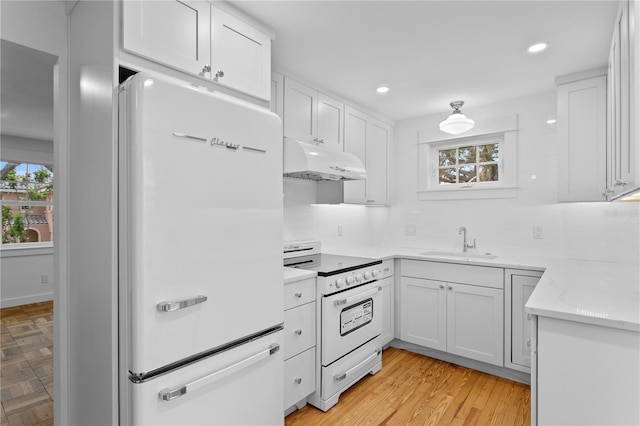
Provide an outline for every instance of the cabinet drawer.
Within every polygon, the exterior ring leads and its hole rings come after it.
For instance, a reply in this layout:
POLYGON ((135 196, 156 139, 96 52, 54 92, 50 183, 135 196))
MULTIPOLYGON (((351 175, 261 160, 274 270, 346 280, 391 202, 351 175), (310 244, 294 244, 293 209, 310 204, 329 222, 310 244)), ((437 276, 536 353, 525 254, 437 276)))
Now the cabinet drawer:
POLYGON ((392 277, 393 277, 394 271, 394 259, 388 259, 383 261, 381 265, 382 274, 381 278, 392 277))
POLYGON ((504 289, 503 268, 458 264, 445 263, 428 261, 401 260, 401 272, 402 276, 412 277, 446 282, 467 284, 502 289, 504 289))
POLYGON ((284 329, 285 333, 284 352, 284 358, 287 359, 315 345, 316 340, 315 323, 315 303, 313 302, 285 311, 285 322, 284 329))
POLYGON ((315 391, 315 346, 284 362, 284 411, 315 391))
POLYGON ((316 298, 315 278, 311 278, 303 280, 284 285, 284 308, 285 310, 308 303, 315 300, 316 298))

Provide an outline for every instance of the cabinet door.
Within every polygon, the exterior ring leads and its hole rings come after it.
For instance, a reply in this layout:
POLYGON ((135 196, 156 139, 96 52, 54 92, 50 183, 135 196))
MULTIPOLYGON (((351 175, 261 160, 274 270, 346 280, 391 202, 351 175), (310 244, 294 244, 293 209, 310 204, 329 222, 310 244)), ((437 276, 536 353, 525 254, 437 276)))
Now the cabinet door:
POLYGON ((531 327, 530 316, 525 313, 524 308, 527 301, 539 281, 539 277, 516 275, 511 275, 512 294, 511 313, 511 362, 524 367, 531 367, 531 327))
POLYGON ((270 37, 240 20, 212 5, 211 10, 211 78, 226 86, 265 100, 269 100, 271 91, 271 41, 270 37))
POLYGON ((171 0, 169 1, 123 1, 123 48, 134 53, 175 68, 196 74, 201 73, 210 60, 210 4, 205 1, 183 1, 171 0))
POLYGON ((285 78, 284 89, 285 87, 284 100, 284 136, 293 138, 310 143, 316 136, 317 130, 317 91, 289 78, 285 78))
POLYGON ((454 354, 500 366, 504 366, 503 325, 503 291, 493 288, 447 283, 447 351, 454 354))
POLYGON ((558 195, 559 201, 604 201, 603 192, 606 187, 607 176, 606 169, 606 139, 606 76, 597 76, 558 86, 558 120, 559 156, 558 195))
POLYGON ((273 72, 271 74, 271 89, 270 106, 270 110, 278 115, 282 121, 284 118, 284 77, 281 73, 273 72))
POLYGON ((370 120, 369 134, 369 138, 367 142, 367 160, 366 164, 367 176, 367 203, 383 204, 387 204, 389 197, 389 187, 388 183, 389 171, 388 169, 390 149, 390 126, 376 120, 370 120))
MULTIPOLYGON (((363 163, 367 170, 367 154, 368 122, 368 117, 362 113, 348 106, 345 106, 344 151, 356 155, 363 163)), ((366 180, 358 180, 356 181, 348 181, 344 182, 344 201, 350 203, 366 203, 366 180)))
POLYGON ((394 311, 393 307, 394 303, 393 280, 392 276, 381 280, 382 289, 382 307, 383 311, 382 315, 382 332, 379 338, 379 346, 385 346, 393 340, 394 336, 394 330, 393 323, 394 311))
POLYGON ((344 112, 344 104, 323 94, 318 93, 317 100, 317 138, 325 148, 333 149, 339 151, 343 151, 343 134, 344 128, 343 124, 344 112))
POLYGON ((402 316, 401 331, 401 340, 444 351, 447 349, 446 339, 447 335, 447 305, 445 283, 436 281, 406 277, 401 277, 402 316))

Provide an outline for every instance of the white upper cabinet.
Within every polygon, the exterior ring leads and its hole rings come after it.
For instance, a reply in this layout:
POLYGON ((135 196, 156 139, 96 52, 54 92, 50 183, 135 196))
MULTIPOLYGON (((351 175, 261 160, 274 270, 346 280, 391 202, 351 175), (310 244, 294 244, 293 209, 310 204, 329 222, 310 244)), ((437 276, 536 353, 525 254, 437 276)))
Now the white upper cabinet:
POLYGON ((123 1, 123 41, 125 49, 154 61, 160 62, 185 71, 196 74, 200 73, 210 60, 210 41, 211 21, 210 4, 202 1, 123 1))
POLYGON ((558 138, 559 142, 558 201, 604 201, 603 194, 606 187, 606 77, 604 68, 601 75, 591 76, 599 71, 578 74, 556 78, 556 83, 560 83, 557 90, 558 138), (576 81, 566 81, 574 77, 576 81))
POLYGON ((640 186, 640 180, 638 176, 638 117, 638 70, 637 60, 639 39, 638 30, 639 23, 637 2, 623 1, 620 6, 614 26, 614 31, 609 58, 607 96, 607 122, 608 126, 607 145, 607 188, 605 194, 608 199, 614 199, 636 189, 640 186))
POLYGON ((305 85, 287 77, 284 84, 285 88, 284 99, 284 136, 311 143, 317 143, 327 148, 343 151, 343 116, 344 104, 305 85))
POLYGON ((215 7, 211 7, 211 78, 227 86, 253 95, 262 99, 270 99, 271 47, 271 40, 269 36, 231 15, 215 7))
POLYGON ((258 98, 269 100, 271 91, 271 39, 268 35, 221 9, 205 1, 123 1, 123 48, 128 51, 179 70, 194 74, 258 98))
POLYGON ((344 150, 357 156, 363 161, 367 174, 367 179, 363 181, 350 181, 344 182, 344 202, 362 204, 388 204, 390 200, 389 182, 390 176, 389 166, 390 162, 391 138, 391 126, 346 105, 345 109, 344 150))

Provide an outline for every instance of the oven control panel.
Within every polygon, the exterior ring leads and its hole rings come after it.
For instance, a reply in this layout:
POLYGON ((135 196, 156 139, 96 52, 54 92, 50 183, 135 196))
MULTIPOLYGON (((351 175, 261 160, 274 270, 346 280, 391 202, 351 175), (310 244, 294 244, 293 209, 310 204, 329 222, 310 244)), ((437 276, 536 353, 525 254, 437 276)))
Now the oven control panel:
POLYGON ((353 271, 342 273, 327 277, 318 277, 318 284, 323 287, 323 294, 329 294, 344 290, 350 287, 354 287, 369 282, 375 281, 381 277, 382 273, 381 268, 377 265, 373 267, 364 268, 353 271))

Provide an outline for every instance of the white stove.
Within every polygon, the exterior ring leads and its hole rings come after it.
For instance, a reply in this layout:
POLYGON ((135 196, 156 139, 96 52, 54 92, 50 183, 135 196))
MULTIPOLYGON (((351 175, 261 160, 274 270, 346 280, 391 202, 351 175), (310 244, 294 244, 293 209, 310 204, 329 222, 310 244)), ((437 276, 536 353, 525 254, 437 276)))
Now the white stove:
POLYGON ((381 260, 348 256, 324 254, 320 250, 320 243, 315 241, 287 243, 284 246, 284 265, 317 272, 317 298, 319 305, 317 309, 318 338, 317 345, 317 358, 320 362, 317 367, 317 389, 308 402, 325 412, 338 402, 340 394, 368 374, 374 374, 381 369, 381 350, 376 341, 382 330, 382 300, 381 296, 382 286, 377 282, 381 274, 381 260))

